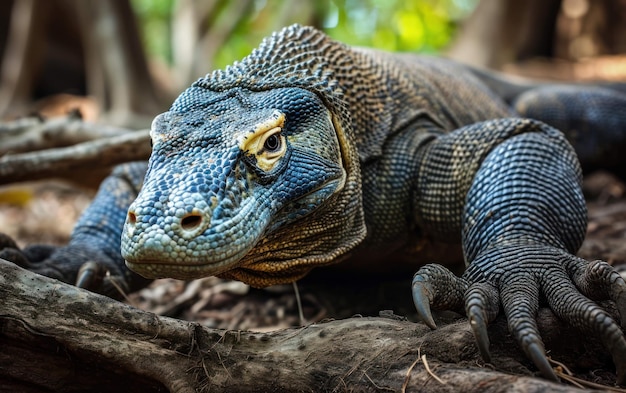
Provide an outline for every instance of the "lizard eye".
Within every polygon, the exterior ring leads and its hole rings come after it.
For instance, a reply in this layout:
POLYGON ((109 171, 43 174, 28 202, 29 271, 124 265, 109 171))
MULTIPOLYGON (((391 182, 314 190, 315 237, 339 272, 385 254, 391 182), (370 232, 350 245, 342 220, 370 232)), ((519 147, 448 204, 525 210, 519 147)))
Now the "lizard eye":
POLYGON ((265 171, 265 167, 272 167, 284 154, 286 150, 286 142, 284 137, 281 132, 282 131, 281 127, 276 127, 269 130, 262 135, 259 145, 263 147, 256 153, 257 161, 265 171))
POLYGON ((281 143, 280 139, 276 134, 272 134, 265 140, 264 145, 264 150, 271 152, 279 149, 281 143))
POLYGON ((281 148, 282 142, 281 137, 279 133, 274 133, 270 135, 269 135, 265 141, 264 140, 263 149, 266 152, 271 153, 279 151, 281 148))

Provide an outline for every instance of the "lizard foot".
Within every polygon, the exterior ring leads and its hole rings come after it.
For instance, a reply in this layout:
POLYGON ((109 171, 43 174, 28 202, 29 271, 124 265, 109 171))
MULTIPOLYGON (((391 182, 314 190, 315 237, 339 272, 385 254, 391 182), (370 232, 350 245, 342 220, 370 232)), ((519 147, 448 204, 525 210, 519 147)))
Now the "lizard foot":
POLYGON ((435 328, 430 309, 464 309, 476 338, 478 347, 485 362, 490 360, 487 327, 497 316, 501 304, 507 318, 509 329, 527 355, 546 379, 558 380, 547 359, 536 321, 540 296, 546 299, 548 305, 559 318, 583 332, 599 337, 611 354, 617 370, 617 382, 621 385, 626 384, 626 340, 619 326, 607 312, 593 301, 609 299, 615 301, 623 327, 626 320, 626 282, 611 266, 602 261, 587 262, 553 246, 516 246, 493 247, 480 255, 472 262, 462 277, 457 277, 444 267, 432 264, 422 267, 414 276, 412 288, 414 301, 420 317, 431 328, 435 328))
POLYGON ((0 233, 0 258, 10 261, 23 268, 52 278, 58 279, 65 282, 69 282, 63 274, 62 270, 53 265, 44 262, 51 256, 58 247, 49 245, 31 245, 22 250, 13 239, 4 233, 0 233))
POLYGON ((56 246, 48 245, 30 245, 21 250, 14 240, 6 234, 0 233, 0 257, 30 271, 87 289, 91 291, 101 293, 111 297, 120 298, 122 294, 118 290, 128 291, 127 283, 129 279, 119 267, 120 264, 98 250, 89 249, 81 245, 56 246))

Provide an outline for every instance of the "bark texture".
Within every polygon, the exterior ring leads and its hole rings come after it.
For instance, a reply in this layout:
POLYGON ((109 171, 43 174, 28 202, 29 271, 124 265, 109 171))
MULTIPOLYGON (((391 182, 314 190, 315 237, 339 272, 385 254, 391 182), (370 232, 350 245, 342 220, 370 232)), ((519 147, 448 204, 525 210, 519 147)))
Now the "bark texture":
MULTIPOLYGON (((143 392, 168 390, 177 392, 216 391, 285 391, 289 392, 328 391, 531 392, 574 392, 582 390, 571 386, 555 384, 536 377, 526 368, 527 362, 509 337, 501 320, 490 328, 494 365, 485 365, 480 359, 466 321, 449 324, 431 332, 424 324, 388 318, 349 318, 267 333, 262 333, 209 329, 196 323, 162 317, 27 271, 0 259, 0 347, 0 390, 33 392, 50 391, 71 392, 84 390, 143 392), (426 359, 430 373, 421 359, 426 359)), ((541 330, 548 345, 553 347, 553 355, 571 367, 596 365, 601 368, 606 357, 595 343, 582 339, 563 327, 549 312, 542 316, 541 330)))

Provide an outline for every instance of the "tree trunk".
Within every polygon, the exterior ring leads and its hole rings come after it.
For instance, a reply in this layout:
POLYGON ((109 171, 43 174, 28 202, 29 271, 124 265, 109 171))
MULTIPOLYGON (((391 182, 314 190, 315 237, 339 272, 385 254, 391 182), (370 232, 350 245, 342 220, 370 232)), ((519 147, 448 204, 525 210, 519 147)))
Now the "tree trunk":
POLYGON ((557 17, 561 6, 561 0, 529 0, 524 2, 513 0, 481 0, 472 15, 465 21, 456 38, 447 53, 449 57, 474 66, 499 69, 504 65, 535 56, 551 56, 557 17))
MULTIPOLYGON (((72 392, 96 389, 101 392, 126 391, 144 392, 169 390, 179 392, 213 391, 366 391, 503 392, 578 392, 577 388, 553 383, 532 376, 526 367, 528 363, 512 341, 502 320, 490 327, 494 365, 486 366, 480 359, 466 321, 449 324, 431 332, 425 325, 396 319, 376 318, 353 318, 264 333, 210 329, 195 323, 158 316, 96 294, 24 270, 0 259, 0 346, 0 390, 37 392, 46 391, 72 392)), ((548 345, 552 345, 552 356, 574 368, 580 361, 591 367, 598 366, 603 351, 587 352, 581 361, 581 347, 591 347, 589 340, 576 337, 549 313, 542 315, 540 328, 548 345)))
POLYGON ((42 43, 41 38, 43 31, 43 26, 47 18, 46 14, 49 7, 48 2, 39 2, 35 0, 24 0, 14 2, 11 11, 10 23, 7 35, 8 39, 1 58, 0 69, 0 116, 5 114, 28 103, 31 98, 31 91, 37 75, 42 64, 42 43))

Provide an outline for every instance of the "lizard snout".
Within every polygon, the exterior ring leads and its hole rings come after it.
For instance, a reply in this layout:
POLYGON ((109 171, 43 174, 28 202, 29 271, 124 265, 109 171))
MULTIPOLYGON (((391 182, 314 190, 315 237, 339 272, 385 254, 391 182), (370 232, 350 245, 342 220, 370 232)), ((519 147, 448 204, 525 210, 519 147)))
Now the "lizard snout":
MULTIPOLYGON (((185 213, 177 212, 169 221, 170 235, 184 239, 191 239, 203 233, 209 226, 211 221, 210 217, 194 208, 191 212, 185 213)), ((145 215, 139 214, 131 207, 127 213, 126 224, 126 234, 132 237, 140 226, 140 231, 149 229, 155 218, 151 218, 145 215)))

